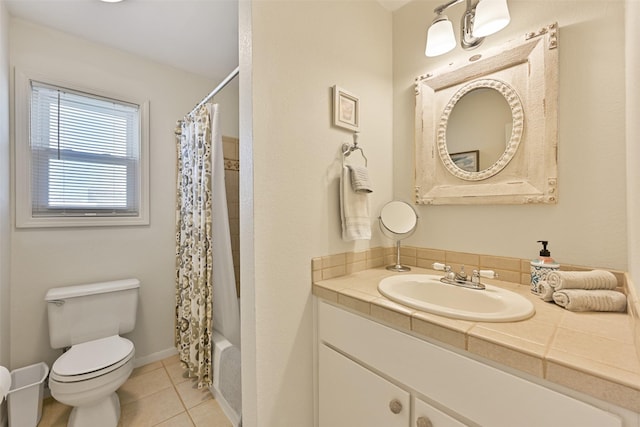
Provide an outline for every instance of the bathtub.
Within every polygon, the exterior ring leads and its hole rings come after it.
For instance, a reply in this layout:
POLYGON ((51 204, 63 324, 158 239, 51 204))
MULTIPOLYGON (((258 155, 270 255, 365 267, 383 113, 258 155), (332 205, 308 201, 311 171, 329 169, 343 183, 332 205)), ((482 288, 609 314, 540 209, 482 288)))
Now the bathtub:
POLYGON ((226 415, 235 427, 241 427, 241 375, 240 350, 229 341, 219 332, 214 330, 213 335, 213 384, 210 390, 213 395, 226 415))

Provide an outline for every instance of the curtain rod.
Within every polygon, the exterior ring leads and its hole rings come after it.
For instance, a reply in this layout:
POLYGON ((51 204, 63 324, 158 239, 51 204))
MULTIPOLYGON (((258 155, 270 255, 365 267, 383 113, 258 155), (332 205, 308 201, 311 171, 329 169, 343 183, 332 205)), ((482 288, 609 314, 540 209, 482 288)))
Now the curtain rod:
POLYGON ((239 65, 211 92, 191 110, 190 114, 196 111, 205 104, 212 98, 239 74, 239 65))

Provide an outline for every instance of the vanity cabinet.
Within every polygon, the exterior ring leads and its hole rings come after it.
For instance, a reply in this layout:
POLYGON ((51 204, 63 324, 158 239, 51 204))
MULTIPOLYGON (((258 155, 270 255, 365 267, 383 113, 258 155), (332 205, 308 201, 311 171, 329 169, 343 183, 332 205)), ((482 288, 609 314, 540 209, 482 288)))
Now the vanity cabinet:
POLYGON ((323 344, 319 350, 320 369, 319 374, 319 427, 385 426, 390 427, 407 427, 409 423, 410 394, 406 391, 388 381, 323 344))
POLYGON ((463 423, 437 409, 421 399, 411 396, 409 392, 385 379, 375 373, 325 345, 320 345, 319 350, 319 427, 383 426, 388 427, 466 427, 463 423))
POLYGON ((494 427, 562 427, 569 426, 592 427, 623 427, 621 418, 614 414, 472 358, 462 352, 455 351, 405 333, 318 299, 317 310, 318 350, 318 427, 393 427, 397 426, 432 427, 489 426, 494 427), (391 410, 394 405, 398 413, 391 410))

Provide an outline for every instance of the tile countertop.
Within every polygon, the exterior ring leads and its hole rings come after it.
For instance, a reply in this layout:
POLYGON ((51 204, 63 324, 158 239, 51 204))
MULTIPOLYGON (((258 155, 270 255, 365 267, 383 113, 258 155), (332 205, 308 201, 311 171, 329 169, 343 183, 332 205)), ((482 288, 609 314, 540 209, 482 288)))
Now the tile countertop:
MULTIPOLYGON (((545 302, 531 294, 529 287, 504 281, 483 279, 484 283, 495 285, 515 292, 532 301, 536 311, 535 315, 527 320, 501 323, 475 322, 448 318, 416 310, 390 301, 378 292, 377 285, 382 278, 402 273, 391 272, 383 268, 373 268, 344 276, 313 282, 313 294, 320 298, 359 312, 397 328, 436 340, 529 374, 578 391, 624 408, 640 413, 640 360, 636 351, 632 318, 627 313, 571 312, 551 303, 545 302)), ((443 274, 435 271, 412 266, 412 274, 443 274)))

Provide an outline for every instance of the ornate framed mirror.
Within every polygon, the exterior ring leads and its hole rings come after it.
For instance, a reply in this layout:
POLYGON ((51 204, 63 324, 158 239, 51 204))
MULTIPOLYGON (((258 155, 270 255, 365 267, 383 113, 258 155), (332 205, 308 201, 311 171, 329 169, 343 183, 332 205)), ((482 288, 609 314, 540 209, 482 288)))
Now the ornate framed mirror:
POLYGON ((552 24, 534 33, 528 33, 523 38, 482 55, 474 55, 462 64, 453 63, 443 69, 416 78, 415 155, 415 201, 419 204, 504 204, 557 203, 557 95, 558 55, 557 24, 552 24))

